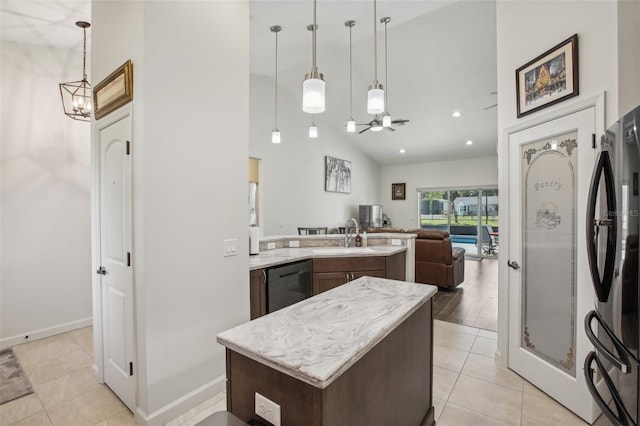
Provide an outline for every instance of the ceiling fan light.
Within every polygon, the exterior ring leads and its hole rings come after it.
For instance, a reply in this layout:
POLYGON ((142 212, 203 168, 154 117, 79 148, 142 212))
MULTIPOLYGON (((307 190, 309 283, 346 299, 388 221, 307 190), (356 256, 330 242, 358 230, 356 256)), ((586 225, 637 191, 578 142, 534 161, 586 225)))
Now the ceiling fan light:
POLYGON ((318 131, 317 127, 315 123, 312 123, 309 127, 308 134, 309 138, 317 138, 318 136, 318 131))
POLYGON ((280 144, 281 142, 281 135, 279 130, 277 129, 276 129, 272 131, 271 140, 272 143, 275 144, 280 144))
POLYGON ((367 112, 370 114, 380 114, 384 112, 385 108, 384 95, 384 91, 381 85, 375 85, 370 88, 367 94, 367 112))
POLYGON ((347 122, 347 132, 352 133, 354 133, 356 130, 356 124, 354 119, 352 118, 350 118, 347 122))
POLYGON ((383 127, 380 122, 376 123, 371 126, 371 130, 374 132, 377 132, 383 130, 383 127))
POLYGON ((390 127, 391 125, 391 116, 387 113, 385 113, 382 118, 382 126, 385 127, 390 127))
POLYGON ((326 84, 320 73, 318 78, 306 78, 303 83, 303 111, 307 113, 311 113, 313 114, 325 112, 325 88, 326 84))

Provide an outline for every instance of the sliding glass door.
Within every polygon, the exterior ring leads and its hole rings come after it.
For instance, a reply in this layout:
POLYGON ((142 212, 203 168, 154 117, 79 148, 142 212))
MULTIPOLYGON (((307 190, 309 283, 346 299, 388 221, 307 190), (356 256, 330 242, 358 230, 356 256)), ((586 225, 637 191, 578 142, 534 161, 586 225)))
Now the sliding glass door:
POLYGON ((497 256, 499 240, 498 213, 499 207, 497 188, 464 188, 462 189, 427 189, 419 190, 419 213, 420 227, 426 229, 439 229, 449 232, 454 247, 464 248, 469 256, 488 257, 497 256))

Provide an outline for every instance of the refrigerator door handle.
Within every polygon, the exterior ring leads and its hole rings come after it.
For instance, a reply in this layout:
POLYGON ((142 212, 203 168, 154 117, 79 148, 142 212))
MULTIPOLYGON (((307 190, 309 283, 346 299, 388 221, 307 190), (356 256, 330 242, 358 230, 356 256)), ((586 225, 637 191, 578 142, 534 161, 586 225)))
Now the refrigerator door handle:
POLYGON ((588 390, 596 402, 603 412, 615 426, 638 426, 631 420, 630 422, 631 417, 624 406, 620 396, 604 366, 597 356, 595 352, 591 351, 585 359, 584 368, 584 373, 588 390), (604 400, 598 391, 594 383, 594 376, 595 370, 590 367, 594 360, 611 395, 616 408, 617 416, 604 400))
POLYGON ((593 174, 588 196, 586 225, 587 237, 587 254, 592 279, 599 302, 607 302, 612 284, 616 251, 617 237, 617 220, 615 214, 617 210, 613 169, 608 151, 602 151, 599 156, 593 174), (600 231, 600 227, 607 227, 607 237, 604 270, 601 278, 598 266, 598 243, 600 231), (605 192, 607 207, 607 217, 596 220, 596 206, 598 197, 600 180, 604 174, 605 192))
POLYGON ((598 312, 593 310, 586 315, 584 323, 586 335, 591 342, 602 355, 624 373, 627 374, 631 372, 630 364, 627 355, 627 350, 604 321, 598 312), (599 323, 601 327, 611 340, 618 354, 618 357, 610 351, 593 332, 592 323, 593 318, 599 323))

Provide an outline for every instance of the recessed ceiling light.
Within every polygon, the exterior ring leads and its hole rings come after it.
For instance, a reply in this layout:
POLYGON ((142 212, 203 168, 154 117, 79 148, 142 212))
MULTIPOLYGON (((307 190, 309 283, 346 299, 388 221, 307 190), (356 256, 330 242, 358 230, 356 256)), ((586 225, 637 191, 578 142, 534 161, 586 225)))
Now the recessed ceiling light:
POLYGON ((459 111, 454 111, 452 115, 453 117, 457 118, 461 116, 461 112, 459 111))
POLYGON ((400 149, 399 153, 400 152, 402 154, 406 153, 405 152, 405 149, 400 149))
POLYGON ((471 140, 467 140, 466 143, 466 145, 472 145, 473 143, 473 141, 471 140))

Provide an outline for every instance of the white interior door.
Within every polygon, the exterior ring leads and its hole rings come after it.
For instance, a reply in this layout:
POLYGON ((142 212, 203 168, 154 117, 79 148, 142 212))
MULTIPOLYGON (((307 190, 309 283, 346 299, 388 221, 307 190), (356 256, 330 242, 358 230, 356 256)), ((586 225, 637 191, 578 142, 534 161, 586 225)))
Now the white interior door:
POLYGON ((584 360, 591 346, 584 332, 583 320, 589 309, 593 308, 593 289, 588 272, 585 237, 585 214, 589 181, 592 173, 594 157, 592 139, 595 129, 595 106, 511 134, 509 138, 509 195, 510 199, 509 224, 509 367, 587 421, 592 422, 598 414, 598 410, 586 387, 583 371, 584 360))
POLYGON ((132 236, 132 194, 130 146, 132 127, 130 114, 122 118, 98 129, 100 155, 99 168, 100 236, 100 254, 101 266, 98 273, 102 275, 101 284, 103 353, 104 381, 133 412, 135 405, 134 352, 133 300, 133 277, 131 264, 132 236))

